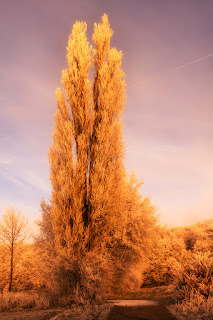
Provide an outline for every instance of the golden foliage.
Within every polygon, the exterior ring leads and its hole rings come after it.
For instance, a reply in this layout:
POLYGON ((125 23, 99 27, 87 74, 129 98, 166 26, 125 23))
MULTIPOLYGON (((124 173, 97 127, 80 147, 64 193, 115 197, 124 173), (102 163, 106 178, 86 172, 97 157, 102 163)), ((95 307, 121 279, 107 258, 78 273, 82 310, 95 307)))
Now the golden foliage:
POLYGON ((94 47, 89 44, 86 34, 87 26, 85 22, 76 22, 68 41, 67 54, 68 68, 62 71, 62 79, 63 91, 57 88, 56 93, 58 107, 55 116, 55 128, 53 134, 53 143, 49 150, 50 174, 52 189, 52 199, 50 208, 55 244, 56 253, 72 260, 76 257, 81 258, 91 252, 99 259, 101 255, 108 257, 109 264, 108 277, 112 268, 121 270, 120 276, 135 266, 142 263, 142 258, 152 244, 151 236, 156 219, 154 215, 156 208, 152 206, 149 199, 142 199, 139 190, 141 185, 133 175, 128 177, 124 165, 125 150, 123 141, 121 116, 126 99, 124 73, 121 67, 122 61, 122 53, 109 46, 113 33, 108 21, 108 16, 104 15, 101 23, 94 25, 93 41, 94 47))
POLYGON ((125 246, 139 251, 147 246, 147 232, 156 221, 153 217, 154 207, 150 205, 149 200, 142 200, 138 192, 139 186, 134 185, 136 181, 127 178, 124 166, 124 145, 122 135, 122 122, 120 116, 124 108, 125 98, 125 88, 124 73, 121 68, 122 52, 118 52, 115 48, 110 48, 110 41, 113 33, 110 27, 107 15, 103 15, 101 24, 95 24, 93 37, 94 49, 89 43, 86 36, 87 26, 85 22, 76 22, 69 38, 67 50, 68 69, 62 71, 62 81, 64 93, 58 88, 56 92, 58 106, 55 117, 55 128, 53 134, 53 143, 49 151, 49 159, 51 171, 50 177, 52 186, 52 205, 51 210, 53 229, 55 234, 56 248, 59 252, 65 251, 69 254, 75 253, 80 255, 89 250, 101 250, 111 247, 113 242, 120 241, 125 246))

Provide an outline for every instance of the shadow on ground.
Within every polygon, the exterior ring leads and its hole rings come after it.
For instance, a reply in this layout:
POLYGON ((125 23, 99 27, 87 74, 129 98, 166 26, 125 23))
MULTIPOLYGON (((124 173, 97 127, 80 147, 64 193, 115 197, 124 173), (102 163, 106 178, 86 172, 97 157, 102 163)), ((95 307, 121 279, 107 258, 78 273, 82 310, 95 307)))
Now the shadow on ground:
POLYGON ((148 306, 128 307, 114 306, 111 311, 109 315, 108 320, 176 320, 176 319, 165 307, 161 306, 148 306))

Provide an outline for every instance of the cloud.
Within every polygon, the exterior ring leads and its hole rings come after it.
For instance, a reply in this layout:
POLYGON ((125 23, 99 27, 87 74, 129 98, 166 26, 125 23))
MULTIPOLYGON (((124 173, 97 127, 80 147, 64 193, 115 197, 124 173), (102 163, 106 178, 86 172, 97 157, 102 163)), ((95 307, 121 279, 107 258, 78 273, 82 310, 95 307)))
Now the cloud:
POLYGON ((212 185, 206 185, 201 192, 198 198, 194 195, 193 202, 189 203, 185 205, 181 202, 179 207, 171 206, 167 204, 162 205, 159 210, 160 218, 161 223, 166 224, 170 226, 183 225, 189 225, 201 221, 205 220, 212 219, 213 215, 212 209, 213 205, 212 195, 213 191, 212 185))
POLYGON ((27 188, 31 187, 32 188, 36 189, 43 193, 47 194, 50 189, 50 185, 48 181, 47 181, 41 177, 41 172, 37 173, 37 174, 33 171, 29 169, 26 169, 14 166, 9 168, 7 166, 12 163, 8 161, 1 162, 0 169, 0 175, 5 181, 9 181, 14 185, 18 187, 27 188), (15 173, 13 172, 17 170, 20 170, 21 174, 15 173))
POLYGON ((171 70, 171 71, 175 71, 186 68, 187 67, 191 65, 196 64, 200 62, 208 59, 212 57, 213 57, 213 52, 212 52, 207 55, 205 55, 194 60, 188 62, 182 65, 176 67, 172 69, 171 70))
POLYGON ((12 182, 12 184, 17 185, 15 186, 21 187, 26 186, 26 181, 24 181, 21 177, 17 177, 16 175, 11 174, 11 170, 10 172, 7 168, 4 167, 6 166, 0 166, 0 173, 1 177, 2 177, 6 180, 12 182))
POLYGON ((31 170, 22 170, 22 174, 26 183, 27 183, 45 193, 46 194, 50 189, 50 185, 49 181, 46 181, 46 180, 42 178, 40 174, 37 174, 31 170))
POLYGON ((13 163, 14 162, 14 158, 13 160, 10 156, 2 156, 1 154, 0 159, 0 169, 1 167, 2 166, 9 165, 13 163))
POLYGON ((212 192, 213 170, 212 166, 213 160, 213 149, 209 147, 208 140, 205 144, 202 139, 186 144, 165 143, 158 141, 158 145, 153 137, 148 139, 145 135, 142 139, 133 133, 125 136, 127 151, 126 165, 129 172, 135 169, 140 180, 144 181, 141 191, 144 196, 151 196, 152 202, 158 206, 162 223, 168 223, 169 225, 182 224, 189 224, 198 220, 206 219, 212 215, 212 192))

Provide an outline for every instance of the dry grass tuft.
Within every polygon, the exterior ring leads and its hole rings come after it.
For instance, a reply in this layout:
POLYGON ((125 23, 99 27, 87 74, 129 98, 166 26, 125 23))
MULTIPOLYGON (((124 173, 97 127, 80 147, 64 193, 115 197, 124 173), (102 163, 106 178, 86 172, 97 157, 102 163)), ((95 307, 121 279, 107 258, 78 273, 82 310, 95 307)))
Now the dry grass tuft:
POLYGON ((207 254, 202 255, 200 254, 194 256, 191 262, 191 264, 181 265, 175 270, 175 275, 176 297, 177 303, 169 307, 170 311, 180 320, 207 320, 213 319, 213 295, 212 297, 213 289, 213 263, 208 258, 207 254))
POLYGON ((106 320, 109 314, 112 307, 110 304, 98 305, 91 305, 88 301, 87 304, 84 300, 84 304, 80 306, 73 306, 68 309, 59 309, 61 310, 54 309, 50 310, 51 304, 51 299, 47 298, 47 296, 34 293, 6 293, 0 295, 0 312, 16 311, 17 313, 19 310, 20 319, 22 315, 22 310, 24 315, 27 312, 32 312, 32 314, 29 314, 29 319, 37 318, 35 312, 39 309, 50 309, 42 312, 45 314, 39 315, 45 318, 46 312, 51 312, 54 310, 59 313, 50 320, 69 320, 67 319, 77 320, 81 319, 82 320, 106 320), (30 309, 32 311, 27 311, 30 309))
POLYGON ((194 293, 197 293, 207 299, 211 294, 213 290, 213 281, 212 283, 213 275, 213 264, 208 258, 207 254, 204 255, 198 254, 191 259, 191 263, 184 264, 176 265, 174 269, 174 284, 176 288, 176 292, 177 296, 180 300, 188 299, 189 296, 194 293))
POLYGON ((173 315, 175 315, 178 320, 208 320, 212 320, 213 318, 213 297, 208 297, 210 298, 206 299, 201 295, 199 293, 195 294, 192 294, 186 299, 181 302, 174 305, 168 306, 168 308, 173 315))
POLYGON ((46 296, 37 294, 22 293, 15 293, 9 292, 0 295, 0 312, 2 312, 14 310, 22 310, 35 308, 38 309, 46 309, 50 307, 50 303, 48 298, 46 296))
POLYGON ((107 319, 109 314, 112 307, 110 304, 92 306, 88 304, 89 305, 85 305, 82 307, 73 307, 72 309, 64 311, 65 312, 61 313, 50 320, 70 320, 68 319, 76 320, 80 320, 78 319, 85 320, 95 320, 93 319, 100 320, 105 320, 107 319))

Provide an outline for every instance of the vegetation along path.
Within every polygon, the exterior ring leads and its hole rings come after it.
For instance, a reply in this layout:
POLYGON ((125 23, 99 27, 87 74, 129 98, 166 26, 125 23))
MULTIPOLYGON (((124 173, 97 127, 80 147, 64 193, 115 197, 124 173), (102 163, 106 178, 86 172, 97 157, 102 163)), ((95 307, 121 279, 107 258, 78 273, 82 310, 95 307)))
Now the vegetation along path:
POLYGON ((164 320, 176 320, 176 319, 165 307, 161 306, 158 302, 149 300, 117 300, 111 301, 110 302, 114 304, 114 306, 111 311, 109 315, 108 320, 164 320))

